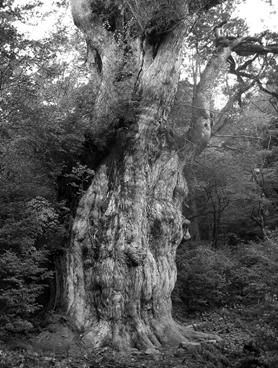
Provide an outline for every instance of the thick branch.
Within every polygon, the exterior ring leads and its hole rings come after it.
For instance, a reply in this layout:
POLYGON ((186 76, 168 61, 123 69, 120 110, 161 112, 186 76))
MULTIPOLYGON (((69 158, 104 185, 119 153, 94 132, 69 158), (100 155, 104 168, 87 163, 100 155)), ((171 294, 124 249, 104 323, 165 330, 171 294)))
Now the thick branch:
POLYGON ((215 123, 213 131, 212 136, 219 132, 225 127, 229 120, 227 117, 227 115, 231 110, 234 104, 238 101, 239 104, 241 104, 241 99, 242 95, 252 88, 255 84, 254 80, 253 82, 252 82, 248 84, 244 83, 243 85, 239 85, 235 93, 231 96, 226 104, 219 114, 215 123))
POLYGON ((256 81, 258 86, 259 86, 260 90, 270 95, 276 99, 278 100, 278 93, 273 91, 268 90, 268 89, 263 86, 261 81, 259 80, 256 81))
MULTIPOLYGON (((224 21, 214 28, 214 31, 216 38, 215 42, 217 47, 222 48, 227 47, 231 47, 233 52, 240 56, 263 55, 270 53, 274 54, 278 54, 278 43, 272 44, 264 45, 260 37, 251 37, 249 36, 245 37, 223 36, 222 26, 228 22, 224 21)), ((247 65, 243 65, 244 69, 251 64, 247 60, 247 65)))
POLYGON ((270 91, 270 90, 263 86, 263 84, 260 79, 260 75, 263 69, 264 65, 261 68, 260 72, 256 75, 249 73, 248 73, 244 71, 248 66, 252 64, 252 62, 258 57, 257 53, 253 58, 248 60, 243 64, 240 67, 239 65, 236 69, 236 65, 235 62, 231 64, 229 72, 237 76, 238 81, 244 83, 243 78, 248 78, 246 79, 252 80, 252 86, 256 84, 259 88, 262 91, 270 95, 276 99, 278 100, 278 93, 274 91, 270 91))
POLYGON ((224 2, 226 0, 197 0, 199 1, 194 0, 190 0, 189 3, 189 9, 190 13, 203 11, 204 10, 206 11, 213 7, 218 5, 224 2))
POLYGON ((237 46, 233 48, 233 51, 237 53, 237 55, 242 56, 250 56, 256 54, 261 55, 265 55, 269 53, 276 54, 278 54, 278 44, 266 45, 258 44, 255 40, 254 38, 246 37, 237 46))
POLYGON ((200 78, 200 81, 197 86, 195 94, 193 98, 193 104, 192 123, 188 135, 188 139, 195 144, 198 152, 201 152, 205 148, 209 141, 211 136, 211 121, 210 110, 211 100, 214 92, 215 82, 223 69, 224 69, 226 62, 232 51, 232 47, 225 47, 215 53, 208 63, 200 78))
POLYGON ((242 94, 257 84, 261 90, 264 90, 275 98, 278 97, 277 93, 269 91, 264 87, 259 79, 262 70, 256 75, 246 72, 247 68, 256 60, 259 55, 265 55, 269 53, 278 54, 278 44, 263 45, 261 39, 257 37, 244 37, 222 36, 222 28, 226 21, 224 21, 214 28, 216 38, 215 43, 217 47, 216 51, 207 65, 204 71, 201 75, 199 84, 197 85, 196 92, 193 99, 193 105, 192 124, 188 134, 188 139, 195 144, 197 148, 197 152, 201 152, 207 145, 211 137, 210 106, 216 80, 228 61, 230 65, 230 72, 236 75, 238 81, 241 85, 235 94, 225 107, 222 116, 219 120, 217 131, 225 124, 224 114, 229 110, 237 99, 240 105, 242 94), (248 56, 255 55, 238 67, 232 55, 233 52, 240 56, 248 56), (243 78, 247 78, 253 82, 247 84, 243 78))

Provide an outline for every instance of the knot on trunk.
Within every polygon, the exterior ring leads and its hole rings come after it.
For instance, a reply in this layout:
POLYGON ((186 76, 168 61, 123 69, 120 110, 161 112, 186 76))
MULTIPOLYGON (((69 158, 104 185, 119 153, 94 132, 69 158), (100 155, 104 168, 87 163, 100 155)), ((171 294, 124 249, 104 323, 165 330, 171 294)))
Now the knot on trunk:
POLYGON ((127 263, 134 267, 136 267, 142 264, 143 264, 144 260, 146 257, 146 253, 144 250, 136 248, 130 247, 125 250, 125 254, 127 258, 127 263))

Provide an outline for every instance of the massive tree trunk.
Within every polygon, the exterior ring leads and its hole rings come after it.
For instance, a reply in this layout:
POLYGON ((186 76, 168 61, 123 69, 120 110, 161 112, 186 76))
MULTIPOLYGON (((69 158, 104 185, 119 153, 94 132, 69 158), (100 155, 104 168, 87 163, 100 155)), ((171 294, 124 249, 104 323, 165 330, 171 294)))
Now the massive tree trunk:
POLYGON ((178 21, 174 18, 181 15, 188 16, 188 5, 186 1, 176 1, 172 7, 165 1, 163 13, 159 13, 160 6, 155 7, 156 2, 130 1, 129 7, 124 8, 123 2, 72 0, 72 6, 75 23, 83 30, 87 38, 88 52, 99 92, 95 106, 94 132, 105 141, 108 132, 115 131, 114 140, 98 168, 91 184, 79 203, 72 231, 72 238, 67 257, 66 300, 69 314, 77 328, 82 331, 84 342, 94 347, 110 344, 119 348, 133 347, 144 348, 201 339, 202 336, 177 324, 171 317, 171 295, 176 279, 175 253, 183 237, 182 203, 187 193, 187 185, 182 173, 183 167, 175 148, 167 138, 167 119, 178 84, 183 40, 191 24, 186 21, 178 21), (153 23, 163 15, 175 14, 165 30, 154 31, 153 23), (136 23, 142 37, 131 34, 132 22, 136 23))

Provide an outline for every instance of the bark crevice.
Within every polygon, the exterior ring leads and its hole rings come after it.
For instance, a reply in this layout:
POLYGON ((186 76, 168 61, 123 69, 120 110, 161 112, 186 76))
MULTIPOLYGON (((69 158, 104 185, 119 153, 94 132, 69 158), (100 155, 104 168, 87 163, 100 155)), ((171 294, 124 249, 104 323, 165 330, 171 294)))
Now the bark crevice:
MULTIPOLYGON (((178 345, 181 341, 188 343, 202 339, 206 336, 192 332, 176 323, 171 316, 171 295, 176 279, 175 253, 183 238, 183 228, 182 203, 187 194, 187 186, 183 173, 183 166, 176 151, 160 133, 161 127, 167 129, 165 124, 172 106, 179 79, 184 34, 189 31, 189 24, 182 22, 168 32, 160 41, 154 57, 152 45, 137 38, 131 41, 128 56, 123 65, 123 56, 127 56, 121 44, 117 43, 113 34, 96 20, 89 4, 97 2, 86 0, 72 0, 74 17, 89 39, 93 46, 97 48, 102 60, 102 73, 97 75, 96 80, 100 89, 95 104, 96 132, 109 131, 119 105, 123 101, 128 101, 129 108, 135 100, 131 120, 127 114, 122 114, 123 130, 117 129, 116 142, 109 154, 100 164, 88 189, 80 201, 73 226, 71 242, 67 254, 67 283, 65 293, 68 313, 76 327, 82 332, 84 342, 93 348, 108 344, 118 348, 136 347, 142 349, 167 344, 178 345), (128 65, 131 72, 130 79, 116 78, 123 69, 128 65)), ((154 17, 153 3, 148 2, 150 8, 144 26, 154 17)), ((188 11, 186 1, 177 1, 183 13, 188 11)), ((133 7, 133 11, 138 11, 138 20, 146 9, 133 7)))

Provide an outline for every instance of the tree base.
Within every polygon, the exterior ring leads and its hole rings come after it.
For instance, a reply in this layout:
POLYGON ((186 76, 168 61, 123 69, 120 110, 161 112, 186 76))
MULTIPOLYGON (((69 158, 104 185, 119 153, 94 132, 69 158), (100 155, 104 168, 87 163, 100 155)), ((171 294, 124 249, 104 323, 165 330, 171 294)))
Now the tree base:
POLYGON ((123 350, 129 348, 136 348, 140 350, 144 350, 152 348, 159 348, 164 346, 175 347, 180 346, 185 347, 194 346, 198 346, 203 342, 207 342, 214 343, 222 341, 218 336, 197 331, 194 330, 192 326, 184 326, 178 323, 173 320, 169 321, 165 321, 151 320, 148 325, 141 321, 134 325, 129 324, 125 325, 121 324, 113 325, 106 321, 99 322, 88 329, 82 336, 83 343, 89 348, 99 348, 103 346, 108 345, 118 350, 123 350))

